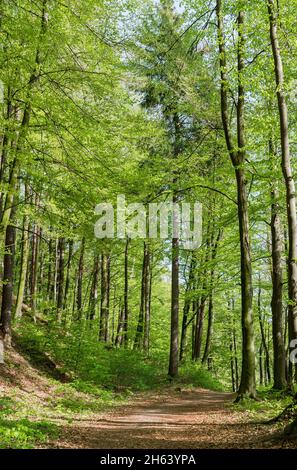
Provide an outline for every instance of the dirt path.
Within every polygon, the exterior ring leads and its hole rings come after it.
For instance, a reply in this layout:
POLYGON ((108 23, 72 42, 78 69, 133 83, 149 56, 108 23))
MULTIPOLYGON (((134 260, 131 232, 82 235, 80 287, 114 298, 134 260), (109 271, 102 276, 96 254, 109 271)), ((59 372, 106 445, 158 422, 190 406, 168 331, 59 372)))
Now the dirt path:
POLYGON ((228 405, 234 398, 233 394, 220 393, 202 389, 197 389, 189 391, 169 391, 158 396, 151 394, 141 394, 128 406, 119 410, 102 415, 97 415, 91 419, 80 419, 65 427, 59 442, 55 443, 55 447, 64 448, 127 449, 146 449, 155 448, 159 449, 224 448, 263 448, 280 447, 280 444, 271 440, 271 436, 274 431, 270 426, 248 422, 246 414, 233 411, 228 405))

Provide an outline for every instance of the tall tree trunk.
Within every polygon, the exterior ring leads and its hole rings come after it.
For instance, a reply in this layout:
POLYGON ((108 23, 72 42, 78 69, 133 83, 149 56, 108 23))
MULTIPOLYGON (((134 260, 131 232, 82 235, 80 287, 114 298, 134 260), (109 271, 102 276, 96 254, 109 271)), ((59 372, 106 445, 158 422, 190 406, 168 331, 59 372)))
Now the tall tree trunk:
POLYGON ((58 262, 57 283, 57 313, 59 323, 61 321, 61 317, 63 305, 64 283, 64 255, 65 243, 65 239, 62 237, 63 238, 59 238, 58 245, 58 262))
MULTIPOLYGON (((16 320, 20 319, 22 315, 22 308, 24 300, 25 287, 27 275, 27 271, 29 256, 29 219, 28 215, 24 215, 23 220, 22 240, 21 249, 21 260, 20 273, 18 287, 15 315, 16 320)), ((25 194, 27 199, 28 188, 26 184, 25 194)))
MULTIPOLYGON (((13 225, 9 224, 6 229, 5 242, 4 267, 2 297, 0 325, 0 345, 1 355, 3 356, 5 346, 10 346, 11 342, 11 326, 13 303, 13 284, 14 268, 15 250, 16 230, 13 225)), ((13 220, 14 209, 11 214, 13 220)), ((4 357, 0 358, 0 359, 4 361, 4 357)))
POLYGON ((189 324, 188 319, 189 314, 192 301, 190 297, 193 286, 196 264, 196 256, 193 251, 191 258, 191 260, 189 272, 189 276, 188 280, 185 294, 185 298, 183 312, 182 328, 181 332, 180 351, 180 361, 183 360, 186 348, 187 340, 187 332, 189 324))
MULTIPOLYGON (((271 380, 270 367, 270 359, 269 350, 265 334, 264 319, 262 315, 261 306, 261 288, 259 285, 258 294, 258 313, 262 343, 265 354, 265 367, 268 384, 271 380)), ((260 282, 260 277, 259 279, 259 284, 260 282)))
POLYGON ((261 344, 259 350, 259 377, 260 385, 262 386, 264 382, 263 365, 263 343, 261 339, 261 344))
POLYGON ((206 339, 204 352, 202 360, 202 364, 206 364, 210 353, 211 340, 212 336, 213 324, 213 288, 211 288, 208 301, 208 323, 206 339))
POLYGON ((118 320, 117 333, 115 342, 115 346, 118 347, 122 345, 123 341, 123 334, 122 334, 125 316, 125 314, 123 306, 121 305, 119 309, 119 315, 118 320))
POLYGON ((208 296, 204 293, 202 296, 200 304, 198 302, 197 305, 196 326, 195 335, 194 356, 193 357, 194 360, 197 361, 200 359, 201 354, 202 340, 203 328, 204 324, 205 308, 208 296))
POLYGON ((231 372, 232 390, 234 392, 236 392, 237 388, 236 390, 235 373, 234 355, 233 348, 233 343, 232 330, 229 332, 231 333, 229 346, 230 354, 230 362, 231 372))
POLYGON ((141 289, 140 304, 138 320, 136 332, 134 342, 133 348, 135 349, 139 349, 141 347, 143 339, 144 325, 144 321, 145 299, 145 294, 144 296, 145 288, 146 277, 147 265, 147 258, 146 253, 147 249, 146 246, 146 242, 144 242, 144 246, 143 261, 142 268, 141 289))
POLYGON ((239 371, 238 362, 237 347, 236 332, 235 325, 233 328, 233 346, 235 362, 235 368, 236 386, 236 390, 238 390, 239 384, 239 371))
POLYGON ((38 265, 39 253, 40 231, 40 227, 35 223, 33 230, 31 246, 31 252, 30 275, 30 301, 29 303, 32 310, 34 316, 36 309, 37 298, 36 300, 37 294, 37 281, 38 265))
MULTIPOLYGON (((176 232, 179 224, 178 215, 174 208, 173 219, 173 228, 172 251, 172 262, 171 285, 171 321, 170 344, 169 369, 168 373, 171 378, 178 376, 179 362, 179 238, 176 232)), ((178 197, 175 192, 173 195, 173 205, 178 204, 178 197)))
POLYGON ((188 321, 188 317, 190 309, 191 304, 191 300, 186 296, 189 295, 189 291, 187 288, 186 294, 183 311, 182 328, 181 332, 180 351, 180 361, 182 361, 184 357, 186 349, 187 343, 187 339, 188 321))
POLYGON ((126 348, 128 344, 128 330, 129 312, 129 308, 128 293, 129 287, 128 266, 129 244, 129 238, 127 238, 126 243, 125 249, 124 268, 124 321, 122 333, 123 335, 123 342, 125 346, 126 348))
POLYGON ((99 337, 100 341, 106 342, 109 341, 109 333, 108 329, 109 319, 110 294, 110 255, 102 254, 101 259, 101 293, 100 316, 100 320, 99 337))
POLYGON ((205 348, 202 361, 203 364, 206 364, 210 353, 211 342, 213 326, 213 297, 214 283, 215 273, 214 264, 217 254, 218 244, 222 235, 221 229, 219 232, 217 238, 214 243, 212 238, 212 253, 211 257, 212 265, 210 275, 210 291, 209 295, 208 316, 208 324, 205 348))
POLYGON ((79 261, 78 269, 77 286, 76 302, 77 308, 77 316, 78 320, 80 320, 82 315, 83 301, 83 296, 82 292, 83 284, 84 259, 85 245, 85 239, 83 238, 81 242, 80 256, 79 261))
POLYGON ((204 322, 205 310, 206 304, 209 294, 208 290, 209 286, 208 271, 209 266, 208 266, 211 256, 210 252, 213 238, 213 228, 211 225, 211 219, 210 216, 207 227, 206 238, 205 257, 204 261, 205 265, 203 275, 202 293, 201 297, 200 302, 197 300, 195 308, 196 308, 196 321, 195 338, 193 360, 197 361, 200 359, 201 353, 202 341, 204 322))
POLYGON ((150 288, 149 284, 150 280, 150 255, 148 243, 144 241, 143 263, 142 268, 141 291, 140 305, 138 321, 136 333, 134 343, 134 349, 138 349, 143 346, 145 350, 148 350, 149 342, 149 338, 145 339, 144 333, 146 323, 149 328, 150 316, 149 294, 150 288))
POLYGON ((221 6, 221 0, 217 0, 216 10, 218 22, 218 33, 220 60, 221 82, 221 103, 222 121, 224 129, 226 144, 235 171, 237 186, 237 199, 241 254, 241 290, 242 312, 242 361, 241 380, 238 392, 237 400, 241 399, 244 395, 255 399, 256 395, 255 362, 254 327, 252 304, 253 295, 252 280, 251 249, 250 248, 247 185, 244 168, 245 158, 244 106, 245 102, 245 95, 242 77, 245 65, 243 53, 244 49, 244 38, 243 34, 244 18, 244 13, 240 11, 238 17, 238 50, 237 54, 238 62, 238 92, 237 115, 237 144, 238 150, 235 149, 230 129, 228 107, 228 81, 226 67, 226 57, 223 26, 223 22, 221 6))
MULTIPOLYGON (((282 262, 282 253, 283 249, 280 213, 280 209, 278 201, 278 194, 277 183, 275 180, 271 185, 271 242, 272 264, 271 274, 272 280, 272 297, 271 301, 272 321, 273 349, 274 353, 273 370, 274 380, 273 389, 282 390, 287 387, 286 374, 286 355, 284 339, 283 322, 283 309, 282 300, 283 296, 282 291, 283 285, 282 262)), ((269 151, 272 165, 276 155, 272 139, 270 139, 269 146, 269 151)))
POLYGON ((96 313, 97 304, 98 298, 98 286, 100 267, 100 256, 98 253, 95 257, 92 275, 92 282, 90 291, 89 306, 88 318, 91 320, 94 320, 96 313))
MULTIPOLYGON (((288 242, 289 246, 288 261, 288 300, 289 341, 297 339, 297 221, 296 206, 295 183, 292 171, 290 151, 288 111, 284 87, 285 83, 283 66, 278 34, 278 23, 277 6, 274 0, 267 0, 270 26, 270 34, 271 44, 274 60, 277 99, 279 111, 282 154, 282 170, 285 181, 286 191, 288 230, 288 242)), ((293 380, 293 365, 290 361, 289 368, 289 385, 292 386, 293 380)))
POLYGON ((150 335, 151 313, 151 307, 152 285, 152 255, 149 250, 149 245, 148 250, 147 257, 148 255, 147 266, 146 278, 145 287, 145 303, 144 334, 143 343, 144 351, 149 352, 150 344, 150 335))
POLYGON ((67 307, 68 296, 70 284, 71 264, 72 264, 73 252, 73 240, 69 240, 68 245, 68 254, 67 267, 65 285, 64 295, 63 304, 63 309, 65 310, 67 307))

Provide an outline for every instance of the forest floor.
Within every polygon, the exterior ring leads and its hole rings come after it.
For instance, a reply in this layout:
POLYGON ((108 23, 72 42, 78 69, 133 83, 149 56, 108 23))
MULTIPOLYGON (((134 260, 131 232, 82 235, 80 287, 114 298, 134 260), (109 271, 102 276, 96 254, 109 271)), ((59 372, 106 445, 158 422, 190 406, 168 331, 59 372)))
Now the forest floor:
POLYGON ((78 419, 70 425, 64 426, 61 436, 57 442, 53 443, 55 447, 64 448, 125 449, 133 448, 146 449, 154 448, 159 449, 236 448, 269 448, 294 447, 295 444, 276 439, 276 427, 250 420, 246 412, 234 411, 231 406, 234 398, 233 394, 215 392, 203 389, 185 390, 170 389, 160 394, 148 393, 142 393, 133 398, 133 402, 117 411, 95 416, 90 419, 78 419))
POLYGON ((297 442, 279 439, 281 427, 265 424, 268 418, 277 414, 276 402, 264 401, 249 409, 248 405, 233 406, 234 395, 195 387, 170 385, 154 391, 141 391, 128 393, 122 390, 109 391, 99 388, 95 394, 83 389, 81 383, 78 390, 74 382, 67 382, 67 378, 54 369, 50 361, 42 368, 38 367, 17 351, 13 349, 7 357, 6 364, 1 366, 0 375, 0 448, 41 448, 146 449, 155 448, 159 449, 246 448, 267 448, 296 447, 297 442))

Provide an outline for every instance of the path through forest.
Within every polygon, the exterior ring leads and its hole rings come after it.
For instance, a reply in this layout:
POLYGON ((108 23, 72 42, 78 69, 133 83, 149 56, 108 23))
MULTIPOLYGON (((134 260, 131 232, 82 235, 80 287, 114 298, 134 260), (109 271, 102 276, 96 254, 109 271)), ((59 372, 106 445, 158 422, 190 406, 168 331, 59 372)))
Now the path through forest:
POLYGON ((261 448, 282 447, 281 443, 271 438, 276 429, 264 424, 251 422, 246 413, 232 410, 229 405, 235 396, 231 394, 215 392, 202 389, 193 390, 171 390, 157 395, 150 393, 138 395, 131 404, 119 410, 96 416, 91 419, 80 419, 65 427, 59 442, 55 443, 55 447, 64 448, 129 449, 133 448, 146 449, 155 448, 164 449, 185 448, 261 448))

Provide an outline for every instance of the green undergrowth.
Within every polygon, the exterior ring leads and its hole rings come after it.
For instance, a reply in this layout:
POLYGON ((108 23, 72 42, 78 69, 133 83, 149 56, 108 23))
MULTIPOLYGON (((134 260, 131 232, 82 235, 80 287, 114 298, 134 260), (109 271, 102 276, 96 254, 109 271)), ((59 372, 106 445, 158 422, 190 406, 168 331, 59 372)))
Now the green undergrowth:
POLYGON ((148 391, 160 391, 180 387, 184 388, 199 387, 215 390, 222 390, 222 385, 200 364, 188 363, 181 365, 179 377, 170 383, 167 374, 167 354, 155 352, 148 358, 142 353, 128 349, 117 349, 102 345, 98 341, 96 331, 88 330, 86 335, 85 325, 77 324, 65 333, 53 325, 38 327, 30 322, 25 322, 15 331, 14 340, 16 349, 32 366, 31 372, 26 371, 27 366, 16 363, 8 355, 5 367, 17 380, 5 388, 5 394, 0 395, 0 448, 24 448, 47 447, 57 440, 64 425, 70 424, 77 419, 88 419, 95 413, 101 413, 128 403, 136 393, 148 391), (34 392, 26 393, 17 381, 27 373, 27 382, 34 381, 34 392), (38 385, 38 376, 43 378, 42 384, 38 385))
MULTIPOLYGON (((98 342, 98 331, 83 323, 76 324, 65 333, 55 326, 45 327, 36 326, 31 323, 24 323, 18 331, 17 342, 21 349, 35 365, 43 365, 46 357, 59 365, 58 371, 54 371, 56 375, 65 376, 77 390, 88 393, 94 391, 99 387, 103 395, 106 390, 106 397, 110 391, 120 394, 141 391, 161 389, 169 385, 167 374, 168 356, 155 350, 148 359, 142 352, 134 351, 130 347, 117 349, 98 342)), ((181 365, 179 378, 174 382, 186 386, 200 387, 215 390, 222 390, 222 385, 212 374, 199 364, 187 363, 181 365)))
POLYGON ((245 412, 249 416, 251 420, 256 421, 268 421, 278 416, 288 405, 292 403, 292 396, 280 391, 273 390, 271 387, 260 387, 257 393, 258 400, 246 399, 242 400, 238 403, 233 405, 233 408, 238 411, 245 412))
POLYGON ((22 410, 22 405, 8 396, 2 396, 0 399, 0 449, 5 449, 10 448, 19 449, 17 448, 28 449, 33 448, 37 445, 47 443, 49 439, 53 439, 59 436, 59 428, 55 423, 48 420, 34 420, 24 416, 24 410, 26 407, 22 410))

